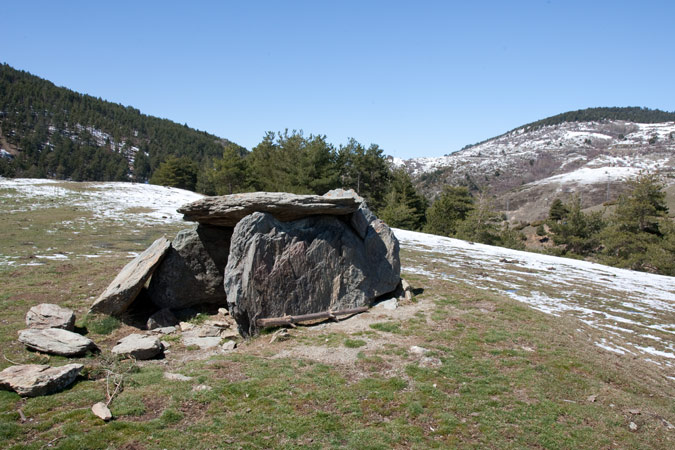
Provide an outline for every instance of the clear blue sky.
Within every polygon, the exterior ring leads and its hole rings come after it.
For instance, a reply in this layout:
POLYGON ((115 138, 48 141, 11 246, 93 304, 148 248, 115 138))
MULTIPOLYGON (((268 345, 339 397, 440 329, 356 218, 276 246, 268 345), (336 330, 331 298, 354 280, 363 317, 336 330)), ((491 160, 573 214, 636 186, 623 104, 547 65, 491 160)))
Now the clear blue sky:
POLYGON ((378 143, 387 153, 402 158, 443 155, 532 121, 567 111, 595 106, 640 106, 675 111, 675 3, 671 1, 564 1, 560 0, 502 1, 197 1, 68 1, 64 2, 23 0, 4 3, 0 9, 0 61, 63 86, 216 134, 252 149, 268 130, 303 129, 306 134, 325 134, 334 145, 353 137, 365 144, 378 143))

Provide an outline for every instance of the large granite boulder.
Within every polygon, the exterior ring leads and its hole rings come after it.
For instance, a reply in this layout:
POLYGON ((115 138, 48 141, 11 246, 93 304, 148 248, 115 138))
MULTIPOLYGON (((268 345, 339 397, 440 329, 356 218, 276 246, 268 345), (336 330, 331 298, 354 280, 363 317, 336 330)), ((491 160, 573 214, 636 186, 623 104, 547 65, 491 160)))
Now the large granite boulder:
POLYGON ((95 350, 96 346, 93 341, 86 337, 70 331, 58 328, 52 328, 38 329, 33 328, 20 331, 18 340, 30 349, 45 353, 66 356, 75 356, 83 354, 88 350, 95 350))
POLYGON ((391 230, 384 222, 376 219, 369 222, 363 240, 347 222, 333 216, 314 216, 291 222, 281 222, 270 214, 257 212, 246 217, 238 223, 234 230, 224 281, 229 309, 244 336, 258 333, 257 319, 338 310, 370 305, 374 299, 395 289, 400 281, 399 243, 391 230))
POLYGON ((167 239, 162 237, 158 239, 148 248, 126 265, 102 294, 97 299, 90 308, 91 312, 108 314, 109 315, 119 315, 125 311, 134 301, 158 264, 162 261, 171 244, 167 239))
POLYGON ((148 290, 151 301, 160 308, 181 309, 191 306, 211 304, 226 305, 225 294, 223 287, 223 273, 228 258, 232 228, 224 228, 200 225, 195 228, 180 231, 172 243, 170 249, 161 263, 154 271, 148 290))
POLYGON ((60 328, 71 331, 74 329, 75 315, 73 311, 55 304, 49 304, 45 303, 30 308, 25 319, 26 323, 29 328, 60 328))
POLYGON ((359 201, 351 195, 337 196, 301 195, 276 192, 254 192, 213 197, 206 197, 179 208, 178 212, 184 214, 184 220, 219 226, 233 227, 242 219, 253 212, 266 212, 271 214, 280 221, 291 221, 314 215, 344 215, 351 214, 359 209, 359 201))
POLYGON ((70 364, 59 367, 53 367, 46 365, 26 364, 22 365, 11 366, 0 372, 0 389, 13 390, 22 396, 31 397, 46 395, 60 391, 71 384, 77 377, 84 365, 80 364, 70 364))

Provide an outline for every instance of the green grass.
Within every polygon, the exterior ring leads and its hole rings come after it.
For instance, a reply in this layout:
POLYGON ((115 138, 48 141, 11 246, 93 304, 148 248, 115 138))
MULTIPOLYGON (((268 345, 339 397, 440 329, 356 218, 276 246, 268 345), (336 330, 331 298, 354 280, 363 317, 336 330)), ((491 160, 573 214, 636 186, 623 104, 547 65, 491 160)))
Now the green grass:
MULTIPOLYGON (((338 331, 339 324, 290 330, 291 339, 269 345, 269 334, 242 343, 236 352, 200 360, 198 351, 173 344, 166 359, 139 363, 137 370, 130 371, 122 392, 110 404, 115 420, 105 424, 91 414, 91 405, 107 398, 103 368, 122 363, 107 359, 105 351, 131 328, 121 323, 83 314, 128 258, 126 252, 141 250, 161 234, 173 235, 181 226, 140 229, 137 235, 130 237, 122 224, 110 224, 95 230, 83 225, 49 234, 40 230, 58 228, 62 217, 88 217, 85 212, 65 208, 63 213, 41 209, 1 215, 3 254, 21 262, 31 262, 30 254, 54 247, 71 253, 68 261, 47 261, 41 266, 0 266, 0 306, 3 310, 0 346, 5 357, 14 361, 65 364, 66 358, 46 357, 27 351, 16 342, 16 331, 24 327, 24 314, 30 306, 45 301, 71 306, 104 353, 77 359, 88 368, 72 387, 54 395, 23 399, 11 392, 0 391, 0 446, 13 449, 218 448, 493 448, 516 449, 674 448, 675 438, 663 420, 675 424, 675 387, 656 367, 604 352, 593 345, 593 331, 571 318, 549 316, 526 307, 496 292, 481 291, 459 281, 446 282, 417 275, 409 277, 415 287, 425 288, 409 317, 390 320, 380 312, 360 330, 338 331), (295 346, 325 347, 331 353, 358 354, 354 361, 340 364, 295 357, 295 346), (91 253, 94 246, 114 252, 108 258, 84 259, 74 255, 91 253), (166 370, 192 376, 192 381, 168 381, 162 376, 166 370), (430 350, 422 356, 408 351, 413 344, 430 350), (212 390, 193 391, 195 384, 207 384, 212 390), (630 421, 639 425, 636 433, 629 430, 630 421), (594 403, 587 400, 591 394, 598 396, 594 403), (20 409, 29 420, 21 422, 20 409)), ((404 250, 403 264, 426 257, 411 250, 404 250)), ((177 343, 176 334, 162 338, 177 343)), ((2 357, 0 369, 11 364, 2 357)))

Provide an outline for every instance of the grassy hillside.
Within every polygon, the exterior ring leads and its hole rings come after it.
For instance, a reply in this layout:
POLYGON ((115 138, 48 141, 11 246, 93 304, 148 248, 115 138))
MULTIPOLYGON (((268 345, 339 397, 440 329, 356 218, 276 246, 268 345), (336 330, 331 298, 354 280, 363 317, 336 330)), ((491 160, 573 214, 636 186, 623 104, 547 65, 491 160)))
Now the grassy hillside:
MULTIPOLYGON (((164 359, 139 363, 128 375, 123 392, 110 405, 116 420, 105 424, 91 414, 91 405, 105 399, 106 352, 117 340, 132 331, 129 326, 85 315, 87 308, 129 258, 164 233, 170 237, 186 226, 167 213, 155 214, 153 204, 125 209, 112 205, 92 210, 82 200, 94 195, 98 185, 54 183, 32 193, 0 185, 0 237, 3 243, 0 258, 0 306, 3 310, 0 346, 3 350, 0 369, 10 366, 10 361, 66 364, 65 359, 26 351, 15 339, 29 306, 48 301, 76 309, 79 325, 104 351, 79 359, 88 369, 71 388, 50 396, 25 400, 12 392, 0 391, 0 437, 5 448, 245 448, 594 448, 672 448, 675 419, 674 388, 666 367, 604 350, 593 344, 607 334, 568 315, 553 316, 534 310, 479 281, 509 284, 503 269, 485 273, 475 265, 454 266, 444 261, 454 256, 404 244, 402 254, 404 273, 416 290, 416 297, 393 311, 378 309, 344 321, 290 330, 288 339, 272 341, 270 333, 241 343, 233 353, 210 352, 183 346, 178 337, 166 336, 171 348, 164 359), (191 376, 192 381, 170 381, 163 378, 164 371, 191 376)), ((521 290, 536 291, 544 275, 533 269, 521 269, 521 290)), ((515 262, 491 261, 499 269, 515 262)))

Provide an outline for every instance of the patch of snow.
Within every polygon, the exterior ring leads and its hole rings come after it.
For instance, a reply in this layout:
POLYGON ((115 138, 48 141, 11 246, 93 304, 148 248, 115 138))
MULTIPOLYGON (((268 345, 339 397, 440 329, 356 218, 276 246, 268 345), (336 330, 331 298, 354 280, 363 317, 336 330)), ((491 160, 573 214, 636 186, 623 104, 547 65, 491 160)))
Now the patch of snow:
MULTIPOLYGON (((413 273, 449 281, 460 280, 477 288, 501 292, 540 311, 553 315, 573 317, 590 326, 619 337, 644 355, 649 354, 666 358, 665 366, 675 366, 668 355, 673 355, 672 343, 675 337, 675 278, 616 268, 590 262, 508 249, 404 230, 394 229, 395 234, 400 241, 401 247, 430 254, 414 267, 402 267, 403 273, 413 273), (643 337, 655 341, 654 347, 640 346, 643 337), (505 259, 510 263, 500 263, 505 259)), ((631 353, 626 347, 611 343, 611 348, 631 353)))

